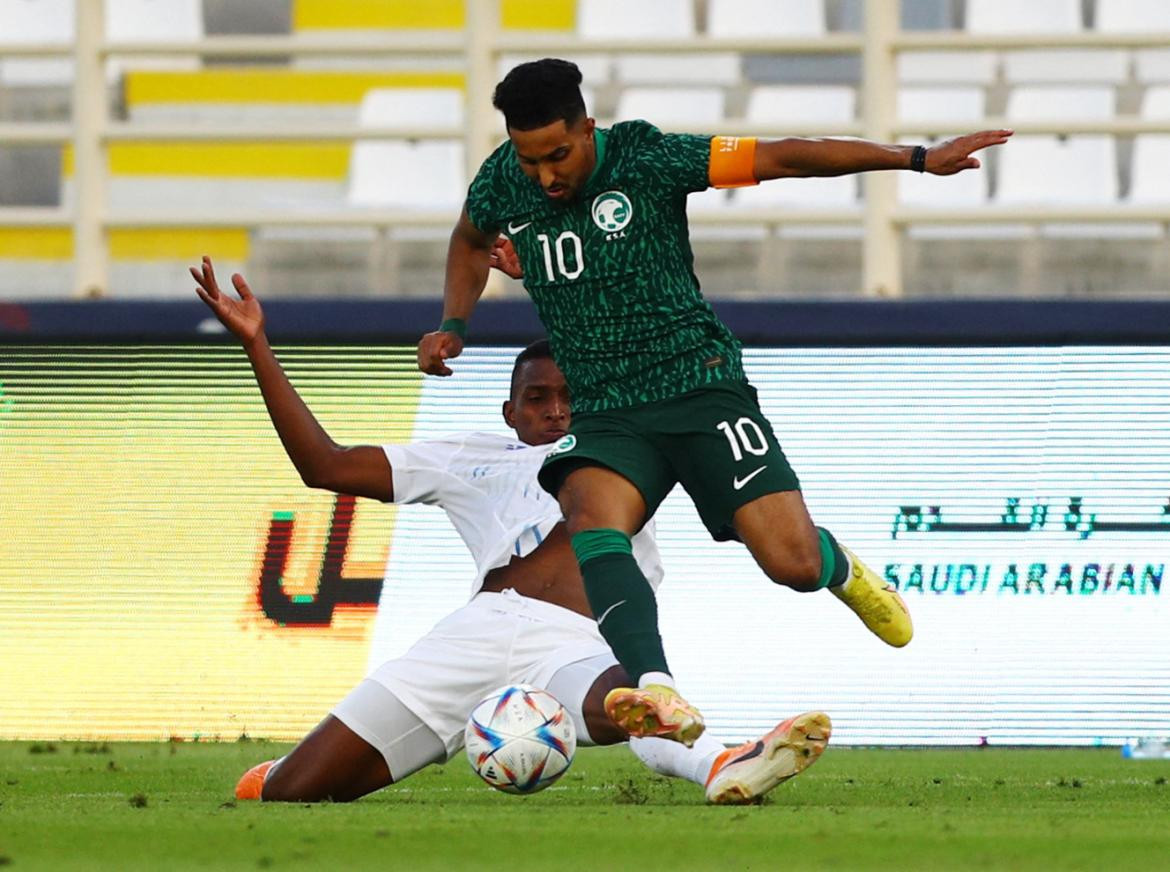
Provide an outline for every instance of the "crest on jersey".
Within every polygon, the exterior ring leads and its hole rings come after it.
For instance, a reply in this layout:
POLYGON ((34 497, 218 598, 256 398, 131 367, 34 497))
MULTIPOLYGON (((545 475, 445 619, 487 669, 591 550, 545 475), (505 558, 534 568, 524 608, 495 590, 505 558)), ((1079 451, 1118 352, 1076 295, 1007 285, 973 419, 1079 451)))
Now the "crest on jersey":
POLYGON ((626 227, 632 218, 632 205, 628 197, 620 191, 607 191, 597 196, 593 201, 591 213, 595 224, 602 230, 608 233, 618 232, 626 227))
POLYGON ((564 453, 570 451, 576 447, 577 439, 575 435, 571 434, 567 434, 556 443, 553 449, 549 452, 549 456, 564 453))

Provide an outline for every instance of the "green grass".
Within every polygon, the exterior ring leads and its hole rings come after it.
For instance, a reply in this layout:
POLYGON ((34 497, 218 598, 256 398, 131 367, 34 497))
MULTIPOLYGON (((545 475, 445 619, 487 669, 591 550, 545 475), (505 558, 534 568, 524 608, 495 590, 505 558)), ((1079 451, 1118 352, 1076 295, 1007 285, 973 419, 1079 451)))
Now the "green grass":
POLYGON ((476 780, 462 758, 429 770, 354 804, 290 805, 235 803, 230 797, 237 776, 252 763, 284 753, 285 746, 254 742, 226 744, 58 744, 0 743, 0 868, 25 869, 463 869, 820 869, 1170 869, 1170 761, 1123 761, 1116 750, 852 750, 831 748, 817 765, 754 807, 705 807, 697 785, 651 775, 623 748, 582 750, 565 778, 542 794, 520 799, 495 792, 476 780))

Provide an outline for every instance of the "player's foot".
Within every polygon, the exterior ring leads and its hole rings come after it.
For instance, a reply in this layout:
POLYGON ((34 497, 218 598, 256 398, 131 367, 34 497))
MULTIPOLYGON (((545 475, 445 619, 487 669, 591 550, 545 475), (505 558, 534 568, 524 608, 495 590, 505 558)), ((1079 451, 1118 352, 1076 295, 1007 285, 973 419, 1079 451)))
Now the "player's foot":
POLYGON ((679 695, 675 689, 664 685, 649 684, 644 688, 615 688, 606 695, 604 702, 605 711, 612 721, 633 737, 657 737, 675 740, 690 748, 697 738, 704 732, 705 726, 700 712, 679 695))
POLYGON ((241 800, 260 800, 265 779, 269 770, 276 761, 270 760, 261 763, 251 768, 241 777, 235 789, 235 798, 241 800))
POLYGON ((820 712, 807 712, 786 720, 759 739, 724 751, 715 761, 706 784, 707 801, 716 804, 743 804, 755 801, 779 784, 799 774, 816 761, 825 749, 831 734, 831 721, 827 714, 820 712))
POLYGON ((913 625, 906 605, 892 585, 859 560, 855 554, 842 547, 850 562, 850 577, 842 584, 828 589, 852 609, 869 629, 883 641, 894 647, 902 647, 909 643, 913 635, 913 625))

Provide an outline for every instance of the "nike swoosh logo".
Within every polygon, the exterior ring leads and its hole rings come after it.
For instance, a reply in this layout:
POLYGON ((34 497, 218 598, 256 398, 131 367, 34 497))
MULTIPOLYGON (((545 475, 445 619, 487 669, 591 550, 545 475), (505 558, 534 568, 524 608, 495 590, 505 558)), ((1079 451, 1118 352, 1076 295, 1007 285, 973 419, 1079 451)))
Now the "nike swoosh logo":
POLYGON ((742 762, 760 756, 764 750, 764 745, 763 741, 758 740, 755 744, 749 751, 734 759, 726 761, 723 768, 729 765, 742 762))
POLYGON ((602 615, 597 618, 597 623, 599 626, 612 611, 621 605, 625 604, 628 600, 622 600, 612 605, 603 612, 602 615))
POLYGON ((507 230, 509 234, 515 234, 520 232, 531 225, 534 222, 530 221, 517 226, 513 226, 510 221, 507 226, 507 230))
POLYGON ((755 477, 767 468, 767 464, 755 470, 742 479, 736 476, 733 480, 733 486, 735 490, 740 490, 745 486, 755 477))

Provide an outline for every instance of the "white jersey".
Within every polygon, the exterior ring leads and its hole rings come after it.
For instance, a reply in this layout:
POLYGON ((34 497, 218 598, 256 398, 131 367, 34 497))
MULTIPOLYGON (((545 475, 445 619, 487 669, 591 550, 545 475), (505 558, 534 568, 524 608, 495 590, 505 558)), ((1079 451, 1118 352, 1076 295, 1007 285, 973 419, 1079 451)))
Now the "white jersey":
MULTIPOLYGON (((485 433, 456 434, 431 441, 383 446, 392 470, 394 502, 400 504, 418 503, 438 506, 445 511, 473 557, 478 571, 470 593, 477 594, 487 573, 533 551, 563 518, 557 501, 541 487, 536 477, 546 456, 554 449, 555 443, 531 446, 512 437, 485 433)), ((656 589, 664 573, 650 521, 632 540, 634 557, 652 587, 656 589)))

